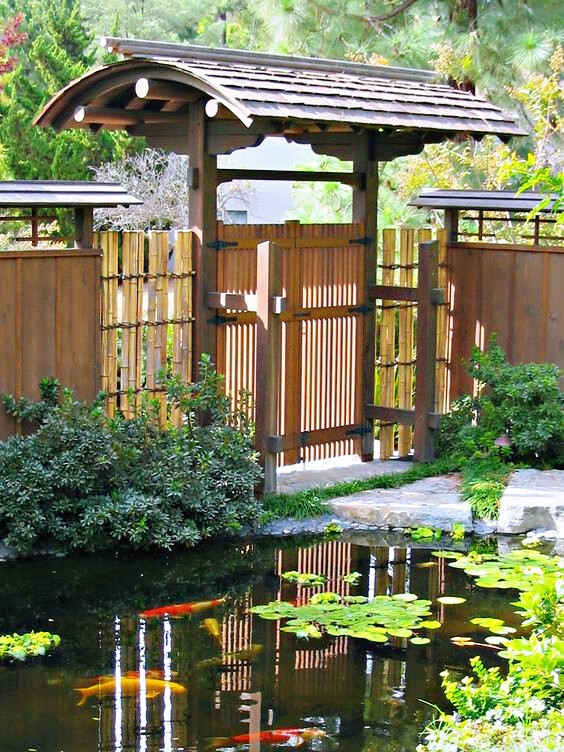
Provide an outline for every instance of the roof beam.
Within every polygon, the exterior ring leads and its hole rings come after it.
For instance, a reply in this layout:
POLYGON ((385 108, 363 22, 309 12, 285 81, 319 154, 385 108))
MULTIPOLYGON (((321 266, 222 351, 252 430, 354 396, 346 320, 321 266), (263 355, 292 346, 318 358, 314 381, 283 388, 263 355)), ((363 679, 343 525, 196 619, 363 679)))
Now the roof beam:
POLYGON ((124 125, 122 126, 134 125, 141 122, 148 123, 179 123, 186 122, 187 117, 186 113, 156 111, 150 110, 135 110, 119 108, 103 107, 80 106, 75 109, 74 114, 74 120, 78 123, 87 123, 105 125, 124 125))
MULTIPOLYGON (((140 77, 135 84, 135 94, 139 99, 154 100, 194 101, 194 93, 185 86, 172 82, 150 78, 140 77)), ((201 96, 200 91, 197 96, 201 96)))
POLYGON ((339 172, 329 172, 298 170, 288 170, 278 171, 274 170, 246 169, 218 169, 218 183, 229 182, 236 179, 249 180, 260 180, 302 182, 337 182, 363 189, 365 184, 365 175, 361 173, 339 172))

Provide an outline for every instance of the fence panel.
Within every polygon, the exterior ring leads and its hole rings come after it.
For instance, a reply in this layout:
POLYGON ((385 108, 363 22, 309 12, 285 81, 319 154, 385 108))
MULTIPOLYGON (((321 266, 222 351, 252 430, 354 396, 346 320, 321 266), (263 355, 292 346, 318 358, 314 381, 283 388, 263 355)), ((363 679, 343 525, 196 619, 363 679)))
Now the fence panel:
MULTIPOLYGON (((45 377, 56 377, 63 386, 70 387, 79 399, 92 400, 99 389, 99 306, 100 250, 95 248, 90 250, 26 250, 0 253, 0 327, 3 351, 0 361, 0 393, 7 392, 33 400, 39 398, 39 381, 45 377)), ((21 427, 1 409, 0 414, 0 440, 20 431, 21 427)))
POLYGON ((448 243, 449 293, 448 327, 451 339, 449 365, 450 376, 449 395, 451 400, 464 393, 472 392, 475 387, 462 362, 469 358, 473 345, 485 348, 492 333, 497 333, 499 343, 506 351, 510 362, 553 362, 564 370, 564 297, 561 292, 564 278, 564 248, 545 246, 538 247, 479 243, 448 243))
MULTIPOLYGON (((102 313, 101 317, 102 343, 102 389, 108 393, 108 414, 113 415, 118 408, 127 417, 131 417, 140 409, 143 392, 148 392, 159 406, 160 422, 164 424, 166 417, 166 397, 160 376, 163 371, 177 374, 186 385, 192 380, 191 362, 192 354, 192 252, 193 234, 187 231, 176 231, 173 252, 173 272, 169 258, 169 234, 165 231, 151 231, 146 239, 143 232, 105 232, 100 234, 100 241, 103 252, 102 273, 102 313)), ((175 424, 180 421, 179 411, 174 409, 170 417, 175 424)))

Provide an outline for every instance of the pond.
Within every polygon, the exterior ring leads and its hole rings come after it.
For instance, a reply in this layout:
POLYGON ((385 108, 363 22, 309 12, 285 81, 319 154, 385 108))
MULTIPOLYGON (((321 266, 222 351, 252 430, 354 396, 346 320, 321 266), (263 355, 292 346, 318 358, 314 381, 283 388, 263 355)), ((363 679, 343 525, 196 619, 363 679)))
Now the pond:
POLYGON ((485 636, 467 621, 473 616, 495 616, 513 622, 511 599, 497 591, 475 588, 465 572, 448 567, 448 561, 431 557, 431 549, 390 547, 377 537, 349 537, 336 540, 264 541, 208 544, 193 550, 163 554, 114 554, 5 562, 0 565, 0 634, 45 629, 62 635, 62 647, 54 654, 34 662, 0 668, 0 749, 4 752, 157 752, 218 750, 278 750, 297 748, 350 752, 414 752, 420 730, 433 715, 433 705, 444 706, 439 674, 445 667, 467 671, 468 659, 478 650, 456 647, 449 639, 456 635, 485 636), (344 636, 305 641, 281 629, 281 622, 265 620, 249 612, 249 607, 278 599, 300 603, 319 590, 285 582, 279 575, 288 570, 326 574, 329 590, 372 596, 408 591, 433 601, 433 617, 443 622, 443 628, 427 632, 431 643, 414 646, 401 637, 384 646, 344 636), (141 612, 164 605, 211 601, 225 597, 223 601, 181 618, 140 616, 141 612), (301 735, 276 736, 273 729, 319 729, 325 733, 303 743, 301 735), (436 598, 444 594, 464 596, 466 603, 454 606, 437 603, 436 598), (347 584, 341 577, 355 570, 363 575, 358 585, 347 584))

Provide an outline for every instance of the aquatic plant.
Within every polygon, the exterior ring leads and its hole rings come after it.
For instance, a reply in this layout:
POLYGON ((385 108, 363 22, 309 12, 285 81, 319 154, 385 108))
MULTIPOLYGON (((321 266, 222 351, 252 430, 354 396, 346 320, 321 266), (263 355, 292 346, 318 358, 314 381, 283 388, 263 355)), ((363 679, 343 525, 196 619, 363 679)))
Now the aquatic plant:
POLYGON ((289 582, 299 584, 303 586, 309 586, 314 587, 324 585, 326 581, 326 577, 322 575, 310 573, 302 573, 293 570, 282 573, 281 577, 289 582))
MULTIPOLYGON (((436 752, 451 749, 461 752, 493 752, 501 749, 522 752, 560 750, 564 728, 564 717, 561 711, 564 700, 564 560, 536 551, 521 549, 496 556, 472 552, 449 563, 451 567, 460 568, 475 578, 478 586, 520 590, 519 599, 512 603, 520 609, 515 613, 522 617, 521 628, 531 633, 515 637, 509 637, 517 631, 499 618, 478 616, 470 622, 487 629, 493 634, 485 642, 497 646, 499 656, 508 660, 508 672, 502 672, 499 667, 486 668, 479 657, 470 660, 473 675, 457 680, 448 670, 442 673, 443 688, 457 715, 443 714, 425 730, 424 743, 418 747, 418 752, 436 752)), ((468 638, 459 637, 452 640, 463 647, 476 644, 468 638)), ((435 552, 442 557, 445 552, 435 552)))
POLYGON ((435 629, 442 625, 431 617, 431 601, 419 598, 413 593, 401 593, 390 596, 386 595, 378 595, 372 601, 364 596, 344 596, 331 592, 315 594, 306 604, 297 606, 292 603, 276 601, 263 605, 253 607, 249 610, 264 619, 275 620, 286 620, 283 631, 295 633, 298 638, 320 638, 325 635, 334 636, 345 635, 378 643, 387 643, 391 637, 402 638, 411 638, 411 642, 416 645, 422 645, 430 642, 429 637, 417 635, 418 630, 435 629))
POLYGON ((0 635, 0 660, 15 660, 24 661, 31 657, 43 656, 49 651, 59 646, 62 640, 59 635, 44 631, 37 632, 31 631, 32 632, 22 634, 0 635))

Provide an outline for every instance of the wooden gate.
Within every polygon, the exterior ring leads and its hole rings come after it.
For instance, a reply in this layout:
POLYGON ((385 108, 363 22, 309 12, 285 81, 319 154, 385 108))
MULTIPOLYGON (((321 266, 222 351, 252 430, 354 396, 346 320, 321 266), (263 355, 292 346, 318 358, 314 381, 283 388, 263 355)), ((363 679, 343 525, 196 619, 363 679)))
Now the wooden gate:
POLYGON ((296 221, 281 225, 218 225, 218 273, 216 297, 211 301, 217 309, 217 367, 226 377, 226 390, 232 395, 244 388, 256 396, 257 286, 257 244, 269 240, 280 248, 281 260, 280 294, 285 300, 285 309, 279 315, 281 347, 277 426, 276 436, 270 436, 270 449, 279 455, 278 464, 291 464, 359 452, 363 411, 362 398, 362 354, 365 316, 368 312, 364 300, 364 226, 362 222, 342 225, 301 225, 296 221), (230 297, 220 298, 222 293, 235 294, 230 297))

